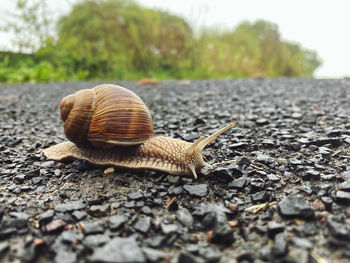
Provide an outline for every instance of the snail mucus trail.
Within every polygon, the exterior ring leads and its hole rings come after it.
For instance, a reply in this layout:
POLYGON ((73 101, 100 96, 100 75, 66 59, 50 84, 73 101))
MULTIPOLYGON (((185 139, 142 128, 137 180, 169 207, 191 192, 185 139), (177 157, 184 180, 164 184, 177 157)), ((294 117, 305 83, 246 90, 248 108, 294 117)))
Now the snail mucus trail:
POLYGON ((145 104, 136 94, 125 88, 110 84, 102 84, 94 88, 79 91, 62 99, 60 104, 61 116, 64 122, 64 132, 69 141, 63 142, 43 150, 42 154, 49 159, 59 161, 65 161, 73 159, 79 159, 86 160, 93 164, 101 166, 111 166, 135 170, 156 170, 175 175, 188 175, 197 178, 202 166, 214 167, 204 161, 201 153, 204 148, 221 134, 235 125, 232 123, 214 133, 206 138, 201 137, 192 143, 181 140, 163 136, 155 136, 151 115, 145 104))

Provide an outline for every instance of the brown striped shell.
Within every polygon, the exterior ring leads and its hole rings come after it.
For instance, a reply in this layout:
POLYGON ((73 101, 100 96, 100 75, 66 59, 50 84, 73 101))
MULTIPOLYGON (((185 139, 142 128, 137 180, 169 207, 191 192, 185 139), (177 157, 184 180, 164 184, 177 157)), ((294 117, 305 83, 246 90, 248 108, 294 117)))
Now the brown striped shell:
POLYGON ((134 145, 143 143, 146 140, 154 136, 154 132, 152 118, 148 109, 142 100, 134 93, 127 89, 120 86, 109 84, 103 84, 90 89, 81 90, 62 99, 60 103, 61 117, 64 122, 64 131, 67 138, 79 146, 91 146, 108 148, 114 145, 134 145))

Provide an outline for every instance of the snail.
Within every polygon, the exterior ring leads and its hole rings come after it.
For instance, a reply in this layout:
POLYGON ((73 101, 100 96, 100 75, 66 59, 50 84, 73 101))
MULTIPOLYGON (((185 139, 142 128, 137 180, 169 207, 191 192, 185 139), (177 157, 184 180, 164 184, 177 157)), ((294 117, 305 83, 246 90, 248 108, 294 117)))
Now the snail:
POLYGON ((163 136, 155 136, 150 112, 142 100, 133 92, 120 86, 109 84, 103 84, 90 89, 84 89, 63 98, 60 103, 60 109, 61 117, 64 122, 64 132, 69 141, 63 142, 43 150, 42 154, 51 160, 62 161, 73 159, 83 159, 100 166, 111 166, 135 170, 156 170, 175 175, 189 175, 197 179, 197 174, 203 166, 214 167, 204 161, 201 153, 204 148, 221 134, 235 125, 232 123, 214 133, 207 138, 201 137, 192 143, 181 140, 163 136))

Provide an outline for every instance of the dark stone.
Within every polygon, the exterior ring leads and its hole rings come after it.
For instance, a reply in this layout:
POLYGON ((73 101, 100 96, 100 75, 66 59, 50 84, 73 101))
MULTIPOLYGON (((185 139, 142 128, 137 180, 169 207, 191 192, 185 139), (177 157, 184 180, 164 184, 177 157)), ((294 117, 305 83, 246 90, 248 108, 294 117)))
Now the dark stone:
POLYGON ((348 171, 343 172, 340 177, 341 179, 346 180, 344 181, 350 180, 350 170, 346 170, 348 171))
POLYGON ((44 223, 45 223, 51 220, 53 217, 55 213, 55 211, 50 209, 46 211, 39 216, 39 220, 41 224, 44 223))
POLYGON ((176 214, 177 220, 183 225, 189 228, 192 228, 194 220, 193 221, 193 216, 188 212, 185 210, 181 210, 183 209, 179 210, 178 210, 176 214))
POLYGON ((288 250, 288 246, 285 234, 282 232, 277 234, 276 233, 274 240, 274 245, 272 249, 273 254, 278 257, 282 257, 282 256, 286 255, 286 254, 288 250))
POLYGON ((347 245, 350 240, 350 225, 348 224, 344 224, 340 219, 335 216, 328 216, 327 219, 327 227, 329 231, 329 232, 334 239, 333 243, 340 245, 347 245))
POLYGON ((0 223, 2 218, 2 217, 4 214, 4 208, 1 204, 0 207, 0 223))
POLYGON ((264 118, 260 118, 255 121, 257 124, 263 126, 261 125, 265 125, 269 124, 269 120, 264 118))
POLYGON ((228 184, 229 187, 232 188, 242 189, 245 185, 247 180, 245 179, 247 178, 241 177, 239 178, 238 178, 228 184))
POLYGON ((314 218, 314 211, 310 206, 308 202, 300 195, 290 194, 290 195, 282 199, 278 204, 280 212, 283 216, 288 217, 314 218))
POLYGON ((144 241, 145 245, 156 248, 160 247, 164 242, 166 238, 164 235, 154 235, 144 241))
POLYGON ((275 221, 272 221, 268 222, 267 228, 269 236, 271 237, 284 230, 284 225, 275 221))
POLYGON ((276 182, 280 181, 280 176, 275 174, 268 174, 267 176, 268 180, 273 181, 271 182, 276 182))
POLYGON ((14 181, 20 184, 23 183, 27 176, 24 174, 18 174, 14 177, 14 181))
POLYGON ((263 139, 261 142, 262 145, 266 147, 271 147, 278 146, 274 140, 270 139, 263 139))
POLYGON ((268 197, 266 191, 260 191, 258 192, 257 192, 253 194, 252 195, 252 200, 256 202, 263 201, 265 201, 267 198, 268 197))
POLYGON ((115 237, 112 239, 102 247, 97 247, 99 248, 94 249, 92 256, 90 257, 90 261, 95 262, 101 262, 105 263, 109 262, 120 263, 130 262, 137 263, 142 263, 146 262, 146 259, 141 248, 138 245, 134 238, 125 238, 115 237))
POLYGON ((45 231, 49 233, 54 233, 54 232, 62 230, 65 227, 66 223, 66 222, 60 219, 56 219, 58 220, 54 220, 49 223, 45 226, 45 231))
POLYGON ((128 199, 133 200, 139 200, 143 198, 143 194, 139 191, 135 191, 137 192, 132 192, 128 194, 128 199))
POLYGON ((109 211, 110 206, 108 205, 110 204, 106 204, 102 205, 94 205, 89 208, 88 211, 89 214, 95 217, 102 217, 107 215, 109 211))
POLYGON ((201 223, 202 224, 204 228, 210 228, 214 226, 216 224, 217 220, 216 213, 214 212, 210 212, 206 214, 202 220, 201 223))
POLYGON ((35 185, 39 184, 45 179, 42 177, 35 177, 33 178, 32 179, 32 183, 35 185))
POLYGON ((61 234, 61 235, 63 242, 70 244, 71 244, 78 240, 78 237, 76 233, 72 231, 63 231, 61 234))
POLYGON ((179 255, 177 262, 180 263, 197 263, 197 261, 195 257, 190 253, 186 252, 181 252, 179 255))
POLYGON ((77 254, 75 252, 64 250, 66 249, 60 249, 56 254, 55 258, 55 262, 60 263, 58 262, 73 263, 77 262, 77 254))
POLYGON ((328 211, 330 209, 333 202, 332 198, 331 198, 327 196, 323 196, 322 195, 321 200, 325 206, 328 211))
POLYGON ((110 241, 110 237, 108 235, 102 234, 97 234, 93 235, 87 235, 83 241, 83 243, 84 245, 93 249, 100 246, 105 244, 110 241))
POLYGON ((350 192, 342 191, 337 191, 336 196, 337 201, 347 203, 347 204, 350 203, 350 192))
POLYGON ((9 216, 17 222, 22 225, 22 224, 26 225, 27 222, 30 217, 29 215, 23 212, 9 212, 9 216))
POLYGON ((341 130, 331 130, 327 132, 327 136, 330 137, 338 137, 342 135, 343 131, 341 130))
POLYGON ((93 222, 87 222, 81 223, 81 224, 83 228, 83 232, 85 235, 96 234, 103 233, 104 229, 104 227, 103 222, 99 221, 95 221, 93 222))
POLYGON ((321 146, 329 144, 333 146, 333 147, 337 147, 341 145, 341 139, 336 137, 331 137, 333 138, 322 138, 316 139, 308 143, 311 145, 321 146))
POLYGON ((143 233, 147 233, 150 230, 151 226, 151 218, 149 217, 143 217, 145 218, 140 218, 136 223, 135 222, 134 229, 143 233))
POLYGON ((77 221, 80 221, 84 219, 85 217, 86 219, 87 213, 84 211, 74 211, 72 214, 73 219, 77 221))
POLYGON ((187 184, 183 186, 183 187, 188 193, 195 196, 202 197, 206 196, 208 192, 208 188, 207 184, 205 184, 189 185, 187 184))
POLYGON ((156 263, 161 261, 162 259, 166 258, 166 253, 163 252, 163 251, 147 247, 143 247, 142 249, 147 259, 147 261, 156 263))
POLYGON ((124 223, 128 220, 125 216, 121 215, 113 215, 115 216, 111 216, 108 221, 109 227, 110 229, 115 230, 119 228, 124 223))
POLYGON ((211 179, 212 178, 218 181, 225 183, 231 182, 234 179, 232 175, 231 174, 230 170, 224 167, 217 167, 212 173, 211 179))
POLYGON ((223 224, 217 223, 214 229, 213 230, 213 235, 211 241, 213 243, 218 244, 222 244, 227 246, 232 244, 234 242, 233 229, 227 224, 223 224))
POLYGON ((148 206, 143 206, 140 211, 145 214, 147 215, 151 215, 152 213, 152 211, 150 207, 148 206))
POLYGON ((54 166, 55 162, 53 161, 44 161, 46 162, 42 162, 40 165, 41 168, 50 168, 54 166))
POLYGON ((338 187, 339 190, 348 191, 350 191, 350 180, 346 180, 348 181, 345 181, 339 184, 338 187))
POLYGON ((245 148, 249 145, 245 142, 240 142, 232 144, 231 145, 230 143, 229 148, 234 150, 235 149, 240 149, 245 148))
POLYGON ((124 205, 124 207, 129 208, 134 208, 136 206, 136 202, 134 201, 128 201, 130 202, 125 202, 124 205))
POLYGON ((179 231, 179 226, 175 224, 169 224, 161 223, 161 229, 163 233, 167 235, 167 234, 174 233, 179 231))
POLYGON ((301 248, 307 249, 311 249, 313 248, 313 244, 307 239, 306 238, 292 237, 291 240, 294 245, 301 248))
POLYGON ((300 190, 304 192, 309 195, 312 194, 313 191, 309 184, 306 184, 309 182, 306 182, 306 183, 300 186, 299 189, 300 190))
POLYGON ((216 263, 220 261, 221 255, 219 251, 211 247, 205 247, 207 248, 202 248, 199 250, 199 254, 204 258, 207 263, 216 263))
POLYGON ((7 251, 9 247, 9 245, 8 241, 1 241, 0 244, 0 255, 4 255, 2 254, 7 251))
POLYGON ((195 209, 192 213, 193 216, 197 216, 202 217, 207 214, 211 212, 218 213, 218 212, 222 212, 226 214, 232 214, 232 211, 222 205, 223 204, 217 203, 200 203, 195 209))
POLYGON ((177 186, 171 185, 168 190, 168 194, 170 195, 174 195, 176 196, 181 194, 185 191, 184 190, 182 186, 177 186))
POLYGON ((12 226, 8 227, 5 228, 1 229, 0 230, 0 236, 1 238, 5 238, 10 236, 14 234, 18 234, 18 230, 14 227, 10 227, 12 226))
POLYGON ((70 212, 76 210, 80 210, 86 208, 86 204, 83 202, 79 200, 75 201, 73 201, 61 204, 58 204, 55 208, 56 211, 61 212, 70 212))
POLYGON ((289 250, 287 257, 290 261, 290 262, 305 263, 309 263, 309 251, 306 249, 299 248, 295 248, 291 247, 289 250))
POLYGON ((319 172, 315 170, 311 169, 309 170, 307 170, 302 176, 303 179, 306 180, 319 180, 321 177, 319 172))

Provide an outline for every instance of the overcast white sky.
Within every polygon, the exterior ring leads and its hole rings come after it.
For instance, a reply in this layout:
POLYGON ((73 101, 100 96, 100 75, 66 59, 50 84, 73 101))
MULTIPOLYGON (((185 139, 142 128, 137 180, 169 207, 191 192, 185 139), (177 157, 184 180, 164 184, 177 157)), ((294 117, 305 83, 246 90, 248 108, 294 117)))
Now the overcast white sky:
MULTIPOLYGON (((254 21, 258 19, 263 19, 278 24, 281 35, 283 39, 300 43, 305 48, 316 50, 324 63, 316 72, 316 77, 337 77, 350 76, 350 0, 139 0, 138 2, 145 6, 157 8, 181 15, 197 29, 203 26, 217 26, 221 28, 228 29, 234 28, 238 23, 244 20, 254 21)), ((50 6, 64 12, 69 11, 69 3, 73 3, 78 0, 47 0, 50 6)), ((1 4, 0 11, 10 10, 14 8, 14 0, 0 0, 1 4)), ((0 32, 0 47, 10 47, 9 36, 0 32)))

